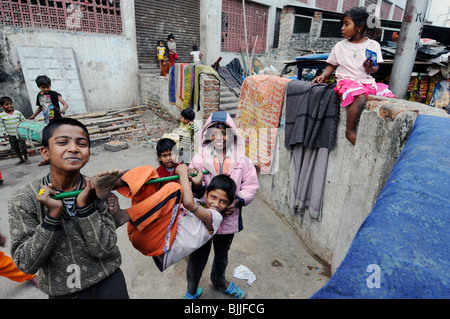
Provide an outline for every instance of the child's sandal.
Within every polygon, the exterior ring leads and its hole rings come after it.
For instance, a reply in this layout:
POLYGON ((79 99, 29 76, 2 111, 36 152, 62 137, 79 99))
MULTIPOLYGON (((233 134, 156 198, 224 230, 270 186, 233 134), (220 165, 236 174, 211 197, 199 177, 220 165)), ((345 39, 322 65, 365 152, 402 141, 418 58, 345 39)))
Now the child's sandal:
POLYGON ((229 295, 234 297, 236 299, 242 299, 244 298, 246 293, 232 282, 231 282, 229 286, 224 292, 229 295))
POLYGON ((183 298, 184 299, 196 299, 200 298, 203 293, 203 291, 201 287, 198 287, 196 294, 191 294, 188 290, 183 298))

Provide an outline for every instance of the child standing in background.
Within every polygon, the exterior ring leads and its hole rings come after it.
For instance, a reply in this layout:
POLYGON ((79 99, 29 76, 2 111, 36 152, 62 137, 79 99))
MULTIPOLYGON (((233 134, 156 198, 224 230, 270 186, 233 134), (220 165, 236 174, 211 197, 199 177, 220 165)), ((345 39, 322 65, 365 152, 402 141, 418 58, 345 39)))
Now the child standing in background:
POLYGON ((157 43, 160 45, 158 45, 156 53, 157 53, 157 58, 161 69, 161 67, 162 61, 164 60, 164 56, 166 52, 166 47, 165 49, 164 41, 161 40, 157 43))
POLYGON ((42 110, 44 117, 45 123, 50 123, 55 120, 60 119, 66 112, 68 108, 68 104, 63 100, 60 93, 51 90, 51 79, 45 75, 41 75, 36 78, 36 83, 40 91, 37 95, 36 104, 38 107, 34 113, 29 119, 34 119, 42 110), (59 103, 63 104, 63 109, 61 109, 59 103))
POLYGON ((198 127, 195 126, 194 122, 195 116, 195 112, 191 109, 184 109, 181 113, 179 121, 180 121, 180 126, 178 131, 179 135, 179 151, 180 161, 184 163, 189 164, 191 157, 191 153, 193 149, 193 142, 194 134, 198 131, 198 127))
POLYGON ((378 71, 379 65, 375 66, 372 60, 367 59, 365 53, 366 49, 376 52, 378 63, 384 62, 379 43, 367 37, 374 34, 374 29, 370 29, 367 25, 369 14, 365 7, 355 7, 345 12, 341 20, 341 29, 344 39, 336 44, 332 50, 327 60, 328 65, 323 73, 312 81, 312 83, 321 83, 336 70, 337 87, 334 89, 342 98, 342 107, 347 107, 346 137, 354 146, 356 142, 356 126, 360 116, 367 97, 370 94, 395 98, 395 95, 388 89, 388 85, 381 83, 376 83, 374 78, 370 75, 378 71))
POLYGON ((202 54, 198 49, 197 45, 193 45, 192 50, 190 53, 191 55, 191 59, 195 64, 200 63, 201 63, 202 54))
POLYGON ((165 54, 164 57, 162 64, 161 62, 161 67, 160 74, 161 76, 165 76, 170 73, 170 69, 172 66, 171 61, 170 63, 168 54, 165 54))
POLYGON ((178 55, 176 49, 176 43, 175 43, 173 34, 169 34, 168 38, 168 42, 167 45, 169 50, 170 60, 170 61, 173 66, 175 62, 174 61, 178 59, 178 55))
POLYGON ((31 164, 28 158, 27 151, 27 146, 25 141, 16 135, 16 131, 18 124, 26 119, 21 112, 17 110, 14 110, 12 99, 8 97, 2 97, 0 100, 0 105, 4 110, 4 112, 0 113, 0 121, 2 125, 0 125, 0 134, 8 138, 12 150, 18 155, 19 161, 16 165, 23 164, 21 163, 31 164))
MULTIPOLYGON (((178 165, 179 165, 177 151, 176 142, 171 139, 167 138, 163 138, 158 141, 156 148, 157 154, 160 165, 156 170, 160 178, 161 177, 167 177, 176 175, 175 170, 178 165)), ((168 183, 169 182, 160 182, 160 188, 168 183)))
MULTIPOLYGON (((28 119, 34 119, 42 110, 44 117, 44 122, 48 124, 58 119, 62 118, 61 114, 64 115, 69 105, 64 101, 59 93, 51 90, 51 79, 44 75, 42 75, 37 77, 35 81, 40 91, 37 95, 36 104, 38 107, 31 117, 28 119), (64 107, 61 111, 59 103, 63 104, 64 107)), ((38 166, 49 165, 48 161, 44 160, 38 166)))

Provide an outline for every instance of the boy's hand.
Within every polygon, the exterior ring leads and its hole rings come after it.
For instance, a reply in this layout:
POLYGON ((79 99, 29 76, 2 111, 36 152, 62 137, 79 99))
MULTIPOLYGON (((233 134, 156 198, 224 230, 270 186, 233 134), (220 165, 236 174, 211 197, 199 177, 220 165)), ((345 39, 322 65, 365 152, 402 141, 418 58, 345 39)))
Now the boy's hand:
POLYGON ((228 206, 227 207, 223 212, 223 213, 225 216, 229 216, 233 213, 235 209, 239 207, 240 203, 241 202, 237 199, 236 199, 228 206))
POLYGON ((203 172, 199 169, 196 167, 189 169, 189 180, 195 185, 201 185, 203 177, 203 172), (192 173, 195 176, 191 176, 192 173))
POLYGON ((81 193, 78 195, 76 199, 76 203, 78 207, 83 207, 91 203, 95 197, 95 184, 93 180, 87 177, 84 177, 84 187, 81 193))
POLYGON ((180 163, 175 169, 175 173, 181 177, 184 176, 188 176, 188 166, 187 168, 186 164, 180 163))
POLYGON ((54 218, 60 218, 61 215, 63 210, 63 204, 61 200, 56 200, 51 198, 51 196, 56 196, 59 192, 54 189, 52 183, 47 186, 45 185, 41 186, 41 188, 37 196, 36 195, 36 200, 47 207, 49 211, 49 215, 54 218))

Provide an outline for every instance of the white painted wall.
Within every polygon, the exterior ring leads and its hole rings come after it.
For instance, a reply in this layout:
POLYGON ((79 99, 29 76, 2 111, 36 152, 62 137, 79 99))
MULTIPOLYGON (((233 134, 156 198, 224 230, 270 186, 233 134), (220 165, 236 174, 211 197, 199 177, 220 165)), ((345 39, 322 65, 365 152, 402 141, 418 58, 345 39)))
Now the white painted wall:
MULTIPOLYGON (((139 104, 139 85, 137 73, 138 69, 134 12, 134 0, 122 0, 121 4, 123 31, 123 35, 110 35, 78 32, 60 31, 43 29, 2 27, 3 41, 7 40, 10 47, 10 59, 16 68, 21 69, 17 48, 21 46, 36 46, 70 48, 74 50, 77 61, 81 79, 86 97, 88 111, 92 111, 108 109, 129 107, 134 102, 139 104)), ((35 101, 31 101, 31 105, 35 105, 35 101)), ((36 95, 39 91, 36 86, 36 95)))

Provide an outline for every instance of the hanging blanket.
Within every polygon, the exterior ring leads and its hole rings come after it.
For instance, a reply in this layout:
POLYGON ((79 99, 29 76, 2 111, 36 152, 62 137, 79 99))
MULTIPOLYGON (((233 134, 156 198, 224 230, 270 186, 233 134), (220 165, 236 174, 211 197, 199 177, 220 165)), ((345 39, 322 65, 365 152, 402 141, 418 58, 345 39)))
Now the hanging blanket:
POLYGON ((237 82, 241 85, 243 84, 243 79, 242 77, 243 73, 243 69, 238 58, 234 58, 226 67, 237 82))
POLYGON ((175 66, 175 84, 176 88, 175 95, 175 100, 176 106, 180 109, 182 109, 183 103, 180 97, 180 86, 181 74, 180 69, 181 71, 181 65, 180 63, 176 63, 175 66))
POLYGON ((184 95, 184 89, 185 81, 186 67, 190 65, 187 63, 181 63, 180 66, 180 83, 179 81, 180 88, 180 92, 179 97, 183 103, 184 95))
POLYGON ((184 84, 184 93, 183 104, 183 108, 188 108, 190 107, 192 87, 193 73, 193 65, 190 65, 186 67, 186 70, 184 84))
POLYGON ((212 67, 207 65, 197 64, 195 67, 194 95, 193 104, 194 108, 196 105, 198 111, 200 110, 199 99, 199 77, 202 73, 214 75, 220 82, 220 78, 219 75, 212 67))
POLYGON ((311 85, 311 83, 299 80, 294 80, 288 84, 286 94, 285 147, 289 148, 298 143, 302 143, 304 147, 313 148, 317 148, 324 147, 331 150, 335 144, 340 112, 340 98, 334 91, 335 84, 323 85, 311 85))
POLYGON ((241 86, 240 85, 237 81, 232 75, 229 70, 225 67, 218 66, 218 72, 221 77, 226 81, 227 81, 232 88, 236 88, 241 86))
POLYGON ((292 79, 269 75, 256 75, 247 77, 244 82, 241 91, 235 123, 243 137, 246 137, 246 155, 258 166, 266 173, 270 173, 273 159, 281 113, 285 94, 285 89, 287 84, 292 79))
POLYGON ((175 66, 172 66, 169 71, 169 102, 171 103, 175 103, 176 101, 176 89, 175 70, 175 66))
POLYGON ((309 213, 311 217, 321 220, 322 199, 328 162, 328 153, 335 144, 340 112, 339 96, 334 91, 334 85, 311 85, 311 83, 299 80, 294 80, 287 85, 286 94, 285 147, 293 149, 289 172, 290 192, 289 202, 292 215, 298 210, 302 211, 309 206, 309 213))

